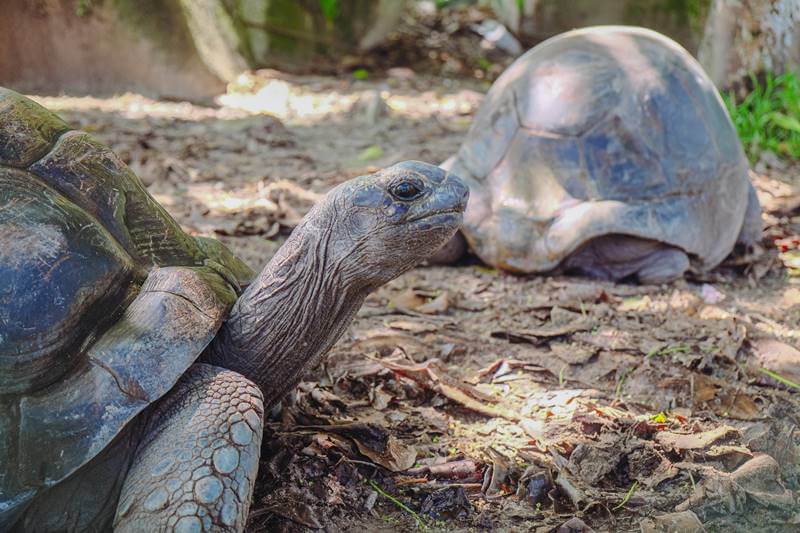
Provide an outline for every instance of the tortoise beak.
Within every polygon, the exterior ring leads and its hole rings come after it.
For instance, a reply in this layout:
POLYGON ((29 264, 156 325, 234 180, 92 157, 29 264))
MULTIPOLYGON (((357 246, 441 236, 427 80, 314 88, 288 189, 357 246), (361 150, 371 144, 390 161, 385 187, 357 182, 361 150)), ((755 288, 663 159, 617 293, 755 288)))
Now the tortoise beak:
POLYGON ((438 215, 448 215, 441 220, 453 220, 460 226, 463 219, 463 214, 467 207, 470 192, 465 183, 457 176, 451 173, 446 173, 437 168, 441 175, 438 179, 439 183, 435 187, 433 192, 419 209, 416 215, 407 221, 411 222, 419 219, 429 219, 438 215))
POLYGON ((431 204, 431 209, 440 212, 452 212, 463 213, 467 208, 470 192, 466 184, 457 176, 451 173, 447 173, 440 188, 440 192, 437 193, 434 200, 431 204))
POLYGON ((460 177, 439 167, 418 161, 404 161, 392 167, 417 174, 430 184, 433 190, 424 203, 415 209, 416 212, 407 222, 442 214, 451 213, 459 216, 459 226, 461 219, 460 215, 466 210, 470 192, 468 187, 460 177))

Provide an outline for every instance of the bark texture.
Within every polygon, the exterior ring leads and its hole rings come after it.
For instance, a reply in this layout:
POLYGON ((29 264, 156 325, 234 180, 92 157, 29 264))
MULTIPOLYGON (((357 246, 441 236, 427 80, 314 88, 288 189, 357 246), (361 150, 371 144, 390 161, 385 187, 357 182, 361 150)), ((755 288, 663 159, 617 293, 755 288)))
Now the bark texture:
POLYGON ((735 86, 750 75, 765 72, 781 73, 800 68, 800 0, 715 0, 706 23, 704 36, 699 52, 699 60, 719 88, 727 88, 735 86))

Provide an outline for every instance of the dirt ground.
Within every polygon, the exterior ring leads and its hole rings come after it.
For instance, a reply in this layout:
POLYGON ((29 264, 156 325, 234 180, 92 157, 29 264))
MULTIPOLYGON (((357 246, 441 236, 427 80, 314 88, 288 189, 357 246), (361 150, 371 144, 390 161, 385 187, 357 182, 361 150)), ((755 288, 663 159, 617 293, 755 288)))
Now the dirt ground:
MULTIPOLYGON (((702 521, 708 531, 797 531, 800 527, 797 498, 800 487, 800 396, 791 382, 800 383, 800 288, 796 210, 800 205, 792 168, 774 161, 753 175, 766 210, 764 249, 754 257, 733 260, 707 276, 656 287, 605 283, 577 277, 511 276, 470 260, 454 267, 419 267, 374 293, 329 356, 270 417, 264 441, 261 468, 248 528, 252 531, 414 531, 589 531, 697 531, 702 521)), ((488 82, 425 76, 398 68, 381 79, 356 81, 349 77, 293 77, 270 71, 243 76, 216 107, 152 101, 132 94, 110 99, 39 97, 43 104, 111 145, 189 232, 219 237, 255 268, 264 264, 319 195, 345 179, 407 158, 439 163, 458 149, 488 82)))

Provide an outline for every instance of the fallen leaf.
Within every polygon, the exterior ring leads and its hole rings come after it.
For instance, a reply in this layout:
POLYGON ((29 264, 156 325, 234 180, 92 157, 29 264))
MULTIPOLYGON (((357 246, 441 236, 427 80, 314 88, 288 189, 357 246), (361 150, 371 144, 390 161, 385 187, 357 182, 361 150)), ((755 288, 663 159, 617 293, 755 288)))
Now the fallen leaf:
POLYGON ((392 395, 383 390, 383 384, 375 387, 370 390, 370 400, 372 407, 379 411, 386 409, 393 398, 392 395))
POLYGON ((766 454, 758 454, 731 473, 731 479, 746 491, 747 495, 762 505, 790 510, 795 510, 796 508, 792 491, 787 489, 781 481, 781 467, 774 458, 766 454))
POLYGON ((450 486, 433 492, 427 495, 423 501, 419 511, 431 517, 435 520, 451 519, 465 520, 473 511, 473 507, 466 494, 463 486, 450 486))
POLYGON ((508 458, 491 448, 490 447, 487 451, 492 458, 492 462, 491 466, 487 471, 484 477, 484 482, 482 488, 482 492, 487 499, 499 498, 511 492, 509 487, 506 486, 506 481, 508 480, 511 468, 510 462, 508 458))
POLYGON ((773 458, 765 454, 758 454, 731 473, 721 472, 711 467, 682 463, 677 465, 686 469, 700 471, 702 479, 688 499, 676 506, 676 511, 685 511, 693 508, 699 512, 709 508, 721 508, 730 513, 741 512, 747 510, 752 511, 752 501, 766 507, 776 508, 786 512, 794 511, 796 506, 792 492, 785 487, 781 480, 781 467, 773 458))
POLYGON ((412 289, 407 289, 395 295, 388 303, 389 308, 394 308, 414 310, 425 303, 427 299, 412 289))
POLYGON ((800 289, 795 287, 785 290, 782 299, 784 307, 789 308, 796 305, 800 305, 800 289))
POLYGON ((304 502, 292 500, 282 499, 280 503, 276 503, 259 510, 259 512, 271 512, 311 529, 322 529, 323 526, 319 520, 313 508, 304 502))
POLYGON ((471 384, 476 384, 480 382, 487 376, 491 375, 491 381, 493 382, 511 373, 516 369, 523 369, 532 372, 550 372, 545 368, 531 362, 512 359, 501 358, 495 361, 490 365, 480 370, 466 381, 471 384))
POLYGON ((445 313, 449 308, 450 304, 448 292, 444 291, 440 295, 426 303, 421 305, 416 308, 416 311, 426 314, 438 314, 445 313))
POLYGON ((655 440, 661 445, 666 448, 676 450, 699 450, 707 448, 716 443, 733 439, 740 436, 739 430, 730 426, 723 425, 711 430, 698 433, 684 434, 667 431, 658 432, 655 436, 655 440))
POLYGON ((383 355, 388 355, 400 348, 409 354, 414 354, 429 351, 429 345, 412 335, 406 333, 402 333, 392 329, 381 328, 367 331, 363 335, 356 339, 348 349, 354 352, 369 353, 377 351, 383 355))
POLYGON ((405 445, 400 442, 384 428, 375 424, 355 422, 351 423, 326 425, 318 426, 298 426, 298 429, 322 431, 346 437, 353 441, 361 454, 387 469, 394 472, 401 472, 413 466, 416 460, 417 452, 413 446, 405 445))
POLYGON ((601 326, 597 331, 587 332, 579 332, 573 338, 591 346, 595 346, 601 349, 615 351, 639 351, 639 345, 636 338, 629 332, 609 326, 601 326))
POLYGON ((589 348, 574 343, 556 342, 552 342, 549 347, 555 356, 569 364, 578 365, 587 363, 597 352, 597 347, 589 348))
POLYGON ((408 320, 393 320, 386 322, 386 325, 391 328, 406 331, 413 333, 418 333, 433 332, 439 329, 436 325, 424 322, 408 320))
POLYGON ((753 453, 747 448, 743 446, 731 445, 714 445, 703 452, 703 459, 717 460, 723 463, 726 470, 732 470, 738 467, 753 457, 753 453))
POLYGON ((622 312, 633 311, 645 311, 652 303, 652 299, 646 295, 644 296, 639 296, 624 298, 620 305, 618 305, 617 309, 622 312))
POLYGON ((412 446, 408 446, 401 443, 393 436, 390 436, 383 450, 375 450, 364 445, 358 440, 354 440, 360 452, 374 462, 384 467, 393 472, 401 472, 406 470, 415 464, 417 454, 416 449, 412 446))
POLYGON ((498 338, 507 340, 513 343, 527 343, 535 345, 541 345, 549 339, 563 336, 582 331, 587 331, 593 329, 593 321, 588 319, 581 318, 572 322, 564 324, 551 324, 536 328, 529 328, 512 331, 493 331, 490 335, 494 338, 498 338))
POLYGON ((695 513, 689 510, 685 510, 687 511, 670 513, 659 515, 641 521, 640 528, 642 533, 666 533, 670 532, 693 533, 701 533, 706 531, 702 523, 695 513))
POLYGON ((439 360, 431 359, 422 364, 414 365, 408 365, 389 359, 382 359, 377 361, 397 373, 414 381, 425 388, 442 395, 468 409, 487 416, 504 418, 514 421, 519 421, 519 416, 485 403, 496 401, 490 396, 486 395, 470 384, 450 377, 439 366, 439 360))
MULTIPOLYGON (((775 339, 758 338, 749 341, 753 352, 753 359, 749 364, 757 369, 764 368, 778 375, 783 378, 795 383, 800 383, 800 351, 794 347, 775 339)), ((772 381, 762 374, 761 378, 765 381, 772 381)))

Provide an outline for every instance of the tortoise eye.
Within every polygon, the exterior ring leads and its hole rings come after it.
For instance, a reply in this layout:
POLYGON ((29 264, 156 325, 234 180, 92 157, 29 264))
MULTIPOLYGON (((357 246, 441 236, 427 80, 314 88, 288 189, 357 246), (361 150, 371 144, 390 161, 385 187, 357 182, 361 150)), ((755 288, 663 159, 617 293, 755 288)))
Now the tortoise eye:
POLYGON ((415 183, 411 181, 402 181, 391 188, 391 193, 396 199, 407 201, 412 200, 420 196, 422 192, 421 188, 415 183))

